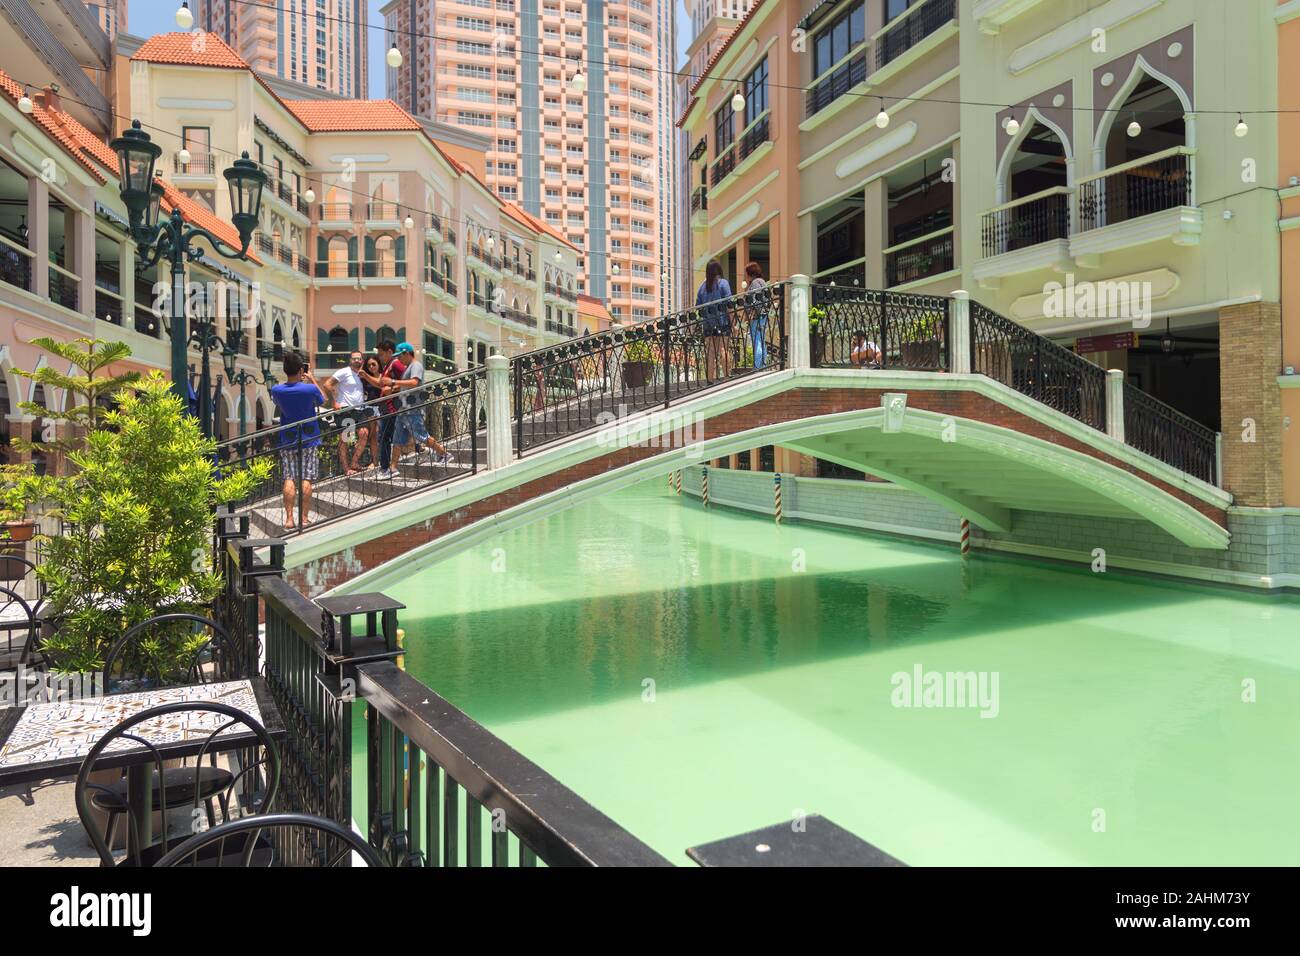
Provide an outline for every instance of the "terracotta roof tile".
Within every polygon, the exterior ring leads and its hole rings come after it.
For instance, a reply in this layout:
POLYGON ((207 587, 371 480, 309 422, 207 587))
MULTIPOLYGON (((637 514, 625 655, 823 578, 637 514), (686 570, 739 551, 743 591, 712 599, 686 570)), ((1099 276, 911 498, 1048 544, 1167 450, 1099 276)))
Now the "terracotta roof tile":
MULTIPOLYGON (((31 97, 33 108, 29 119, 72 156, 102 184, 109 180, 103 169, 93 161, 92 157, 107 165, 109 170, 115 171, 117 164, 116 156, 87 129, 64 111, 47 108, 40 92, 31 97)), ((0 70, 0 90, 15 106, 24 93, 22 85, 0 70)))
POLYGON ((284 100, 284 105, 312 132, 329 132, 423 130, 423 126, 400 106, 390 99, 378 100, 284 100))
POLYGON ((603 301, 585 294, 578 294, 578 315, 610 321, 611 316, 603 301))
POLYGON ((205 66, 234 69, 250 69, 249 64, 244 60, 216 33, 194 31, 158 34, 145 41, 132 56, 130 60, 175 64, 205 66))

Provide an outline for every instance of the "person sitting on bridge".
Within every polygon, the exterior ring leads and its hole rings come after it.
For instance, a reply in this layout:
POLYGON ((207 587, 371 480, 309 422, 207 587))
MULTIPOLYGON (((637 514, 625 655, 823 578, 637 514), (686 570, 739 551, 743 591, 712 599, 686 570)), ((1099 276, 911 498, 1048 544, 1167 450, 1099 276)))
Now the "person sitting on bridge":
POLYGON ((269 392, 280 412, 280 465, 283 482, 283 500, 285 512, 285 530, 297 527, 295 513, 296 483, 301 482, 301 523, 304 528, 308 525, 313 481, 317 480, 318 468, 317 449, 322 440, 317 418, 317 406, 325 401, 325 395, 296 352, 285 351, 283 365, 286 382, 274 385, 269 392))
MULTIPOLYGON (((424 405, 429 396, 412 394, 404 398, 397 398, 399 408, 393 433, 393 443, 398 449, 399 460, 405 453, 408 445, 415 445, 417 453, 420 446, 427 447, 435 453, 435 463, 449 465, 453 460, 445 447, 428 433, 424 418, 424 405)), ((404 363, 406 369, 403 375, 394 377, 394 386, 399 391, 414 389, 424 384, 424 365, 416 358, 413 346, 403 341, 397 347, 397 359, 404 363)))
POLYGON ((879 368, 883 357, 882 352, 873 341, 869 340, 865 332, 858 330, 853 333, 853 340, 850 355, 850 361, 854 366, 862 368, 879 368))

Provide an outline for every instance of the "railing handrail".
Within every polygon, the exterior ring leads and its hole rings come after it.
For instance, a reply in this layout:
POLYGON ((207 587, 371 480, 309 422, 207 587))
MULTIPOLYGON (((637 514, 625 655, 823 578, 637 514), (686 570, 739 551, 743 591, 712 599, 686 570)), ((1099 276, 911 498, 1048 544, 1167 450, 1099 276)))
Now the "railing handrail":
POLYGON ((866 38, 849 50, 846 54, 815 77, 803 90, 804 94, 812 93, 830 79, 832 75, 842 67, 850 62, 855 56, 869 52, 873 38, 866 38))
POLYGON ((9 248, 30 258, 35 258, 35 252, 26 246, 22 245, 11 239, 0 230, 0 243, 9 248))
POLYGON ((946 234, 954 232, 954 225, 947 226, 916 238, 889 247, 882 250, 882 254, 888 254, 900 251, 914 245, 918 245, 946 234))
POLYGON ((933 0, 926 1, 909 7, 886 23, 874 34, 867 39, 873 44, 880 38, 921 10, 927 9, 933 0))
POLYGON ((441 697, 435 691, 388 661, 358 666, 357 693, 422 752, 428 755, 472 798, 490 810, 504 810, 507 828, 550 866, 671 866, 670 862, 544 770, 441 697))
POLYGON ((1191 157, 1196 155, 1197 148, 1185 146, 1173 147, 1113 166, 1100 171, 1077 178, 1075 185, 1080 186, 1116 174, 1129 171, 1152 163, 1178 155, 1191 157))
POLYGON ((1076 186, 1056 186, 986 209, 980 215, 985 216, 1039 200, 1055 195, 1068 195, 1076 191, 1076 186))
POLYGON ((313 424, 319 429, 322 424, 329 425, 333 419, 353 408, 373 408, 383 413, 382 403, 398 400, 403 404, 399 408, 413 407, 410 400, 418 397, 422 399, 436 388, 460 387, 456 379, 465 378, 467 384, 470 377, 483 375, 485 371, 481 368, 468 370, 427 381, 420 385, 396 393, 365 401, 360 405, 331 409, 316 416, 285 425, 272 426, 217 443, 219 449, 247 444, 253 440, 277 434, 288 429, 299 429, 313 424))

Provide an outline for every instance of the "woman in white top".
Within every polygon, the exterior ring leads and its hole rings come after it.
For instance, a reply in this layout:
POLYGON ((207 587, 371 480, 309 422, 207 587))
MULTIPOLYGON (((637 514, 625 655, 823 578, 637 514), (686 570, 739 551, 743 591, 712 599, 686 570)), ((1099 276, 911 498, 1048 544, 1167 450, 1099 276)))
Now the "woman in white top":
POLYGON ((339 446, 340 463, 347 475, 356 474, 360 469, 360 460, 366 448, 371 428, 371 410, 365 404, 365 387, 361 374, 364 359, 360 351, 352 351, 349 365, 336 371, 325 383, 325 390, 334 409, 350 409, 354 411, 355 440, 351 463, 349 463, 347 433, 340 437, 339 446))

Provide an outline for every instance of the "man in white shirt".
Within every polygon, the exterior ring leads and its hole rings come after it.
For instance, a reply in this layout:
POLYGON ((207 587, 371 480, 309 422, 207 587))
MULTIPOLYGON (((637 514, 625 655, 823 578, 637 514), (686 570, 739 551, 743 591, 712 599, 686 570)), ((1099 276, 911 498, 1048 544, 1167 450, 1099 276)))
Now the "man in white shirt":
POLYGON ((336 371, 325 383, 325 391, 334 409, 348 409, 353 414, 343 419, 345 426, 350 421, 355 427, 354 450, 349 464, 349 443, 341 438, 339 444, 340 463, 347 475, 356 474, 360 469, 360 459, 367 445, 374 410, 365 404, 365 392, 360 373, 364 359, 361 352, 353 351, 350 356, 349 365, 336 371))

